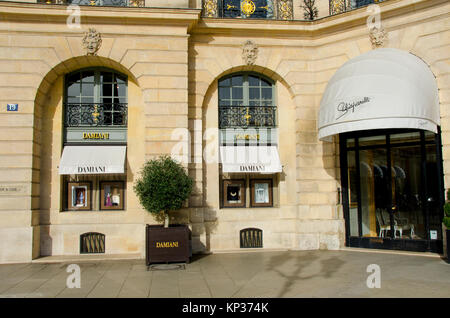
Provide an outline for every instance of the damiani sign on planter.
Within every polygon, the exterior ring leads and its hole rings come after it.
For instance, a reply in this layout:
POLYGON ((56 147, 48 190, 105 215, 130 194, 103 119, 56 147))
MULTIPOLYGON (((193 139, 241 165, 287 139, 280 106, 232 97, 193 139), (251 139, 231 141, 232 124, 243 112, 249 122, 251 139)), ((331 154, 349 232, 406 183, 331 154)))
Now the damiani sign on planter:
POLYGON ((174 248, 179 247, 179 242, 175 241, 176 242, 156 242, 156 248, 174 248))

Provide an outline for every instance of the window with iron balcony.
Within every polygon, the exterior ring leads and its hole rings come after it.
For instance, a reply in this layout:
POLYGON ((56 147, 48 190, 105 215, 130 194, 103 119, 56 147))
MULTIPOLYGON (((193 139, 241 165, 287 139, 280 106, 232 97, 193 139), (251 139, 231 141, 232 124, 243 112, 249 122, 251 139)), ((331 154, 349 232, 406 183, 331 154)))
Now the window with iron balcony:
POLYGON ((224 78, 219 81, 219 129, 234 128, 276 128, 276 107, 274 104, 273 95, 274 85, 267 79, 254 73, 244 73, 224 78))
POLYGON ((67 75, 66 80, 65 128, 74 127, 127 127, 127 78, 120 74, 109 71, 94 69, 88 69, 67 75))
POLYGON ((203 17, 220 18, 232 18, 255 19, 265 19, 288 20, 293 20, 293 0, 203 0, 203 17))

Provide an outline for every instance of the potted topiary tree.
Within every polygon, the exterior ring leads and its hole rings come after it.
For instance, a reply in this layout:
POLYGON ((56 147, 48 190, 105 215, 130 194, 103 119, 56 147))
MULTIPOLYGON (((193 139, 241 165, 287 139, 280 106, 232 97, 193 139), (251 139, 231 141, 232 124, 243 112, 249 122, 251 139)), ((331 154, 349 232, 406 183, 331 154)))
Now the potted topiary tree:
POLYGON ((140 178, 138 178, 134 186, 134 190, 141 204, 147 211, 155 216, 156 220, 162 222, 164 219, 164 226, 160 225, 147 225, 146 230, 146 259, 147 265, 154 263, 183 261, 188 262, 191 255, 191 233, 187 225, 173 224, 169 224, 169 212, 180 209, 189 197, 192 191, 193 181, 187 174, 182 165, 168 156, 160 156, 159 158, 147 161, 143 167, 140 178))

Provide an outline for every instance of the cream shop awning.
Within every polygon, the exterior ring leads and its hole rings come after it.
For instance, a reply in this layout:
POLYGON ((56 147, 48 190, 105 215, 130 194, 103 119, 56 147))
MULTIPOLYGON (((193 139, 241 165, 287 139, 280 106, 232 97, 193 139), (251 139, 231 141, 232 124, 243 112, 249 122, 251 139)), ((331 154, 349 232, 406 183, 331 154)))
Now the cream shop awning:
POLYGON ((63 175, 72 174, 119 174, 124 173, 126 150, 126 146, 93 146, 65 146, 63 152, 60 162, 59 169, 59 174, 63 175))
POLYGON ((222 171, 225 173, 262 173, 264 174, 277 173, 282 171, 282 167, 280 161, 277 148, 276 146, 220 146, 220 161, 222 165, 222 171))
POLYGON ((387 48, 381 48, 363 54, 350 60, 340 67, 328 83, 322 98, 320 106, 318 125, 318 137, 322 139, 337 134, 351 131, 394 128, 409 128, 427 130, 437 133, 437 127, 440 123, 438 91, 435 78, 428 66, 419 58, 412 54, 397 49, 387 48))

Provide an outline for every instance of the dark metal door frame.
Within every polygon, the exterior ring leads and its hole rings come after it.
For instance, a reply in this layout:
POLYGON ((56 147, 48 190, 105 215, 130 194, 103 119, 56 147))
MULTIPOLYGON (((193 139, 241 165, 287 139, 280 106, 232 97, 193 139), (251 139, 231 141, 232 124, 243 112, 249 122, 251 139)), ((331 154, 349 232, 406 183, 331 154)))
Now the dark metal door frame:
MULTIPOLYGON (((427 177, 426 144, 433 144, 425 140, 425 135, 424 131, 420 131, 420 143, 414 142, 396 143, 394 147, 390 143, 390 134, 409 132, 416 132, 419 130, 405 129, 392 129, 388 130, 363 131, 340 134, 340 162, 341 170, 342 202, 344 210, 344 214, 346 235, 346 246, 404 250, 442 252, 442 240, 430 240, 430 225, 429 221, 430 209, 430 205, 427 200, 430 196, 428 187, 426 180, 427 177), (408 240, 394 238, 394 202, 392 202, 392 182, 391 159, 391 149, 397 147, 406 145, 420 145, 421 153, 421 175, 423 186, 423 190, 420 197, 424 219, 424 225, 427 239, 421 240, 414 239, 408 240), (367 237, 362 237, 362 216, 360 178, 359 149, 373 149, 376 148, 386 148, 388 175, 388 193, 391 193, 387 206, 391 206, 391 211, 389 211, 391 229, 389 238, 367 237), (355 151, 356 177, 358 181, 356 185, 357 199, 358 223, 358 237, 350 237, 349 195, 348 172, 347 153, 350 149, 355 151), (366 146, 360 147, 358 141, 358 137, 371 136, 377 135, 386 135, 386 146, 366 146), (347 148, 347 139, 354 138, 356 146, 347 148)), ((437 182, 439 191, 438 196, 438 207, 443 206, 445 200, 444 191, 440 126, 438 132, 435 136, 434 142, 436 149, 436 161, 438 178, 437 182)))

